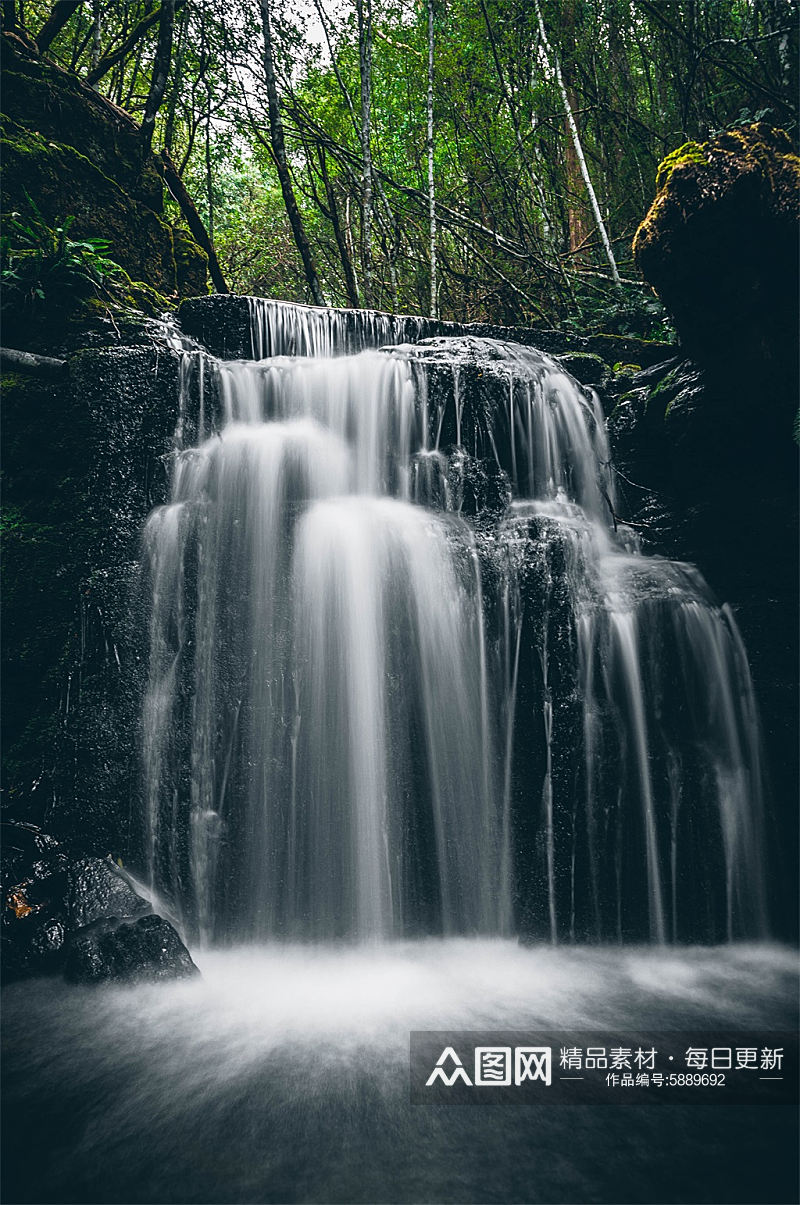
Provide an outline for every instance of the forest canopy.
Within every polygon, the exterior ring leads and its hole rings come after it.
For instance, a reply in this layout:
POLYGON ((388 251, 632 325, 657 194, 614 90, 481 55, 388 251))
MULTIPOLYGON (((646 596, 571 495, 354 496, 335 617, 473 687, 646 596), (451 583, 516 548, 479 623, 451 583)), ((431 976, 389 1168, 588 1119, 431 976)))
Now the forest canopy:
POLYGON ((654 196, 657 165, 675 147, 756 120, 779 126, 796 138, 797 6, 795 0, 310 0, 260 0, 126 0, 114 4, 18 2, 1 5, 4 31, 93 87, 140 122, 143 148, 163 154, 198 210, 220 265, 216 287, 290 300, 428 314, 461 321, 558 322, 659 336, 667 330, 664 312, 633 266, 630 240, 654 196))

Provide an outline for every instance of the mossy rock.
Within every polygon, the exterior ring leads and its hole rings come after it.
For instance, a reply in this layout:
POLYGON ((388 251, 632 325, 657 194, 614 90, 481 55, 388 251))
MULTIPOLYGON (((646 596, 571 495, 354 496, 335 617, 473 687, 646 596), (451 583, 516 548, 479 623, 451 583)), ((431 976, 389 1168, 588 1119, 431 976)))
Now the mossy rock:
POLYGON ((173 250, 172 230, 158 214, 126 193, 79 152, 70 146, 52 143, 7 118, 2 120, 2 150, 4 166, 2 194, 2 206, 5 213, 16 211, 24 218, 28 208, 26 194, 33 199, 47 224, 55 225, 67 215, 74 215, 76 220, 71 233, 78 238, 103 237, 111 243, 109 254, 134 280, 146 281, 164 293, 175 293, 177 286, 177 274, 173 250))
POLYGON ((638 364, 618 362, 612 366, 612 372, 616 375, 623 374, 631 377, 642 371, 642 366, 638 364))
POLYGON ((603 380, 607 371, 606 363, 599 355, 587 352, 567 352, 559 357, 561 363, 568 372, 583 385, 599 385, 603 380))
POLYGON ((609 367, 620 362, 639 364, 644 367, 656 364, 674 353, 673 345, 661 342, 639 338, 635 336, 625 336, 606 333, 589 336, 585 339, 586 350, 600 356, 609 367))
POLYGON ((656 198, 635 236, 633 250, 638 267, 670 311, 685 349, 698 361, 709 366, 744 357, 752 364, 762 364, 775 377, 790 371, 796 358, 798 221, 800 214, 800 161, 787 134, 761 123, 722 133, 704 144, 687 143, 667 157, 658 169, 656 198))
POLYGON ((2 145, 3 159, 2 212, 26 214, 29 196, 36 204, 46 224, 53 226, 74 215, 73 235, 78 238, 104 238, 110 242, 109 256, 135 281, 166 296, 206 294, 207 257, 185 230, 175 227, 164 219, 163 182, 155 155, 142 155, 138 126, 128 115, 103 100, 76 78, 52 64, 21 59, 5 37, 0 39, 3 52, 2 145))
POLYGON ((2 112, 38 134, 48 143, 62 144, 66 141, 81 153, 105 175, 113 178, 126 193, 159 214, 163 214, 163 184, 154 156, 141 156, 138 127, 129 115, 105 102, 103 98, 82 84, 78 78, 53 64, 19 57, 6 39, 0 39, 2 47, 3 85, 2 112))
POLYGON ((691 163, 707 166, 709 161, 703 145, 690 140, 666 156, 657 168, 656 183, 657 191, 660 191, 667 186, 674 171, 691 163))

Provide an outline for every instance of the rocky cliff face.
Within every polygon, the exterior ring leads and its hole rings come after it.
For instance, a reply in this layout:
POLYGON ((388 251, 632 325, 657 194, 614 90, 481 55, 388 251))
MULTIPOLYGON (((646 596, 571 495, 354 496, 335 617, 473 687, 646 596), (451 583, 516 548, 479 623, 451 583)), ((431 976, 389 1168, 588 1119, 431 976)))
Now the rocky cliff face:
MULTIPOLYGON (((168 459, 180 406, 190 428, 198 401, 198 360, 187 392, 174 332, 141 324, 119 334, 91 332, 68 348, 69 370, 60 382, 4 375, 5 435, 5 814, 75 842, 90 854, 128 856, 141 803, 138 763, 140 690, 145 654, 137 581, 140 532, 149 508, 165 500, 168 459)), ((601 391, 621 471, 622 515, 637 523, 647 550, 697 562, 718 595, 732 603, 747 645, 764 723, 773 792, 775 845, 794 850, 796 771, 796 452, 791 441, 791 366, 796 356, 796 333, 746 336, 741 314, 736 337, 723 341, 724 317, 695 314, 696 298, 683 296, 675 283, 703 266, 685 261, 682 278, 676 264, 691 244, 695 210, 683 206, 688 233, 681 230, 676 180, 689 186, 690 172, 708 173, 716 160, 710 150, 704 161, 684 157, 661 173, 662 193, 637 239, 637 251, 698 359, 687 361, 683 349, 609 337, 583 339, 547 330, 515 332, 493 327, 463 328, 463 334, 514 338, 561 356, 570 373, 601 391), (693 333, 693 321, 705 322, 703 339, 693 333)), ((248 299, 208 297, 183 302, 182 325, 218 354, 247 356, 251 353, 248 299)), ((161 251, 147 252, 146 240, 130 254, 168 286, 176 239, 157 212, 159 180, 134 162, 123 122, 118 131, 131 223, 143 205, 157 220, 161 251)), ((10 90, 39 99, 41 131, 16 122, 43 162, 67 152, 48 146, 47 80, 24 66, 10 90)), ((703 228, 714 231, 714 196, 729 208, 731 192, 709 185, 702 198, 703 228)), ((89 125, 82 155, 104 171, 99 144, 107 136, 89 125)), ((766 295, 766 285, 744 278, 744 265, 764 266, 743 256, 739 264, 742 296, 766 295)), ((724 277, 703 281, 704 294, 732 307, 724 277)), ((794 170, 779 138, 774 178, 794 170)), ((68 199, 61 189, 59 157, 52 213, 68 199)), ((721 251, 704 262, 707 275, 725 258, 721 251)), ((206 382, 205 405, 214 394, 206 382)))

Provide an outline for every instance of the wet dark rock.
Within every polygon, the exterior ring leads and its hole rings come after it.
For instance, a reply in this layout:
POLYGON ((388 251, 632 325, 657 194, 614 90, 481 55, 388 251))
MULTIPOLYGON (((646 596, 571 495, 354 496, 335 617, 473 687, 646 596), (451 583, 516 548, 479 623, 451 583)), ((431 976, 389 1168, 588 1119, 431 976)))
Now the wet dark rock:
POLYGON ((512 490, 508 474, 491 458, 478 460, 470 456, 461 449, 456 449, 449 458, 448 479, 456 510, 484 523, 493 523, 506 511, 512 500, 512 490))
POLYGON ((9 822, 3 824, 2 863, 3 908, 1 929, 4 981, 36 975, 64 974, 71 982, 95 982, 107 979, 168 979, 197 973, 189 954, 171 923, 152 913, 151 905, 139 895, 125 873, 109 859, 71 856, 60 842, 34 825, 9 822))
MULTIPOLYGON (((798 536, 797 531, 798 462, 784 396, 778 396, 762 370, 734 359, 726 368, 673 360, 635 376, 633 387, 617 399, 608 424, 618 477, 621 514, 637 523, 646 550, 698 564, 716 596, 732 605, 748 653, 760 712, 770 778, 774 858, 785 865, 789 849, 797 849, 797 685, 798 536)), ((794 874, 787 872, 782 881, 789 885, 786 897, 774 899, 773 916, 791 917, 794 874)), ((774 876, 772 887, 778 893, 781 876, 774 876)))
POLYGON ((635 236, 633 247, 637 264, 673 316, 683 346, 692 357, 708 366, 742 355, 779 375, 795 372, 798 319, 798 218, 800 214, 800 162, 786 133, 761 123, 721 133, 705 144, 687 143, 667 157, 658 169, 656 198, 635 236))
POLYGON ((640 368, 638 372, 634 375, 632 383, 636 386, 645 385, 661 381, 665 377, 667 373, 680 364, 682 360, 682 356, 674 356, 664 361, 661 361, 646 368, 640 368))
MULTIPOLYGON (((138 620, 138 564, 142 526, 151 508, 165 500, 180 390, 180 354, 167 343, 168 332, 151 324, 146 342, 130 347, 85 349, 70 356, 68 380, 64 385, 3 373, 5 468, 3 711, 6 815, 37 824, 88 853, 131 855, 127 831, 138 750, 138 674, 143 661, 142 630, 138 620)), ((187 437, 194 438, 194 412, 187 406, 187 437)))
MULTIPOLYGON (((387 321, 390 332, 385 341, 387 345, 399 342, 418 342, 438 336, 486 338, 511 341, 555 355, 578 353, 597 355, 609 366, 622 361, 646 366, 667 358, 671 345, 627 336, 605 335, 582 336, 570 332, 534 327, 507 327, 484 323, 455 323, 411 316, 398 316, 369 311, 341 311, 342 321, 353 329, 370 318, 387 321)), ((179 309, 179 319, 185 333, 199 341, 213 354, 222 358, 253 358, 250 318, 250 299, 241 295, 217 295, 184 298, 179 309)), ((296 311, 314 314, 314 307, 295 306, 296 311)))
POLYGON ((199 973, 189 954, 172 925, 157 915, 146 915, 134 921, 121 923, 110 929, 100 926, 88 931, 78 931, 73 937, 66 956, 65 977, 71 983, 97 983, 105 981, 156 981, 188 978, 199 973))
POLYGON ((3 976, 7 980, 29 974, 54 972, 60 968, 68 913, 68 857, 62 846, 51 836, 34 825, 9 822, 2 825, 2 920, 0 924, 0 939, 2 943, 3 976))
POLYGON ((588 352, 567 352, 557 357, 567 372, 582 384, 587 385, 599 385, 604 379, 607 373, 607 366, 604 360, 597 354, 588 352))
POLYGON ((88 926, 99 920, 114 917, 119 919, 136 917, 149 910, 149 904, 136 893, 110 860, 97 858, 81 858, 71 864, 70 871, 69 913, 71 926, 78 929, 88 926))

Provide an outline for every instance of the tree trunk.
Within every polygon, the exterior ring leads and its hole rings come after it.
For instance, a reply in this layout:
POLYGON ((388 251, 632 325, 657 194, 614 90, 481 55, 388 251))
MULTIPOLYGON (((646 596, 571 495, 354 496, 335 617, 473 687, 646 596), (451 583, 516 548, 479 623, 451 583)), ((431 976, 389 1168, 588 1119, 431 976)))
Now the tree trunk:
POLYGON ((349 306, 355 309, 359 308, 359 303, 357 283, 348 251, 345 234, 341 226, 337 201, 334 187, 329 177, 324 148, 318 144, 321 173, 325 190, 330 217, 343 271, 346 292, 349 306))
POLYGON ((289 170, 280 111, 274 67, 270 10, 270 0, 260 0, 264 40, 264 63, 269 113, 271 147, 285 206, 296 246, 300 255, 308 285, 315 304, 322 306, 326 304, 322 291, 315 263, 296 201, 289 170))
POLYGON ((364 301, 368 308, 372 303, 372 168, 371 145, 371 96, 372 74, 372 15, 371 0, 356 0, 358 21, 360 79, 361 87, 361 111, 360 134, 362 153, 362 266, 364 301))
POLYGON ((55 3, 44 25, 35 40, 41 55, 46 51, 75 11, 81 7, 81 3, 61 2, 55 3))
POLYGON ((91 69, 95 69, 99 63, 101 55, 102 17, 102 7, 99 0, 92 0, 93 23, 92 28, 92 46, 90 62, 91 69))
POLYGON ((182 85, 185 55, 189 10, 184 7, 179 29, 172 88, 170 93, 164 130, 164 148, 170 156, 172 155, 177 105, 182 85))
POLYGON ((164 98, 170 69, 175 11, 175 0, 163 0, 160 10, 158 41, 149 90, 141 127, 141 141, 143 156, 150 152, 156 117, 164 98))
POLYGON ((587 190, 598 230, 611 270, 612 277, 616 284, 620 283, 619 274, 611 245, 588 169, 568 93, 564 82, 558 57, 549 44, 539 2, 533 0, 544 51, 551 64, 560 91, 565 112, 565 118, 580 171, 587 190))
POLYGON ((207 94, 207 109, 205 127, 205 142, 204 153, 206 173, 206 186, 208 217, 208 230, 210 241, 214 242, 214 203, 213 180, 211 153, 211 95, 210 90, 207 94))
POLYGON ((161 153, 160 159, 167 187, 178 205, 196 242, 206 252, 209 262, 209 270, 214 287, 218 293, 226 293, 230 292, 223 276, 215 250, 200 216, 167 151, 161 153))
MULTIPOLYGON (((569 121, 565 113, 564 122, 567 210, 570 251, 574 253, 587 245, 591 234, 591 228, 584 212, 582 198, 585 193, 585 184, 569 121)), ((567 102, 574 119, 577 131, 577 119, 574 115, 577 109, 577 99, 573 90, 567 88, 567 102)))
POLYGON ((434 166, 434 114, 433 110, 434 90, 434 0, 428 0, 427 8, 428 24, 428 68, 427 91, 427 147, 428 169, 429 231, 430 259, 430 313, 433 318, 438 318, 438 298, 435 189, 434 166))
POLYGON ((67 361, 43 356, 29 352, 5 348, 0 348, 0 364, 10 370, 24 373, 47 379, 57 379, 64 375, 68 369, 67 361))

